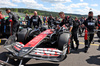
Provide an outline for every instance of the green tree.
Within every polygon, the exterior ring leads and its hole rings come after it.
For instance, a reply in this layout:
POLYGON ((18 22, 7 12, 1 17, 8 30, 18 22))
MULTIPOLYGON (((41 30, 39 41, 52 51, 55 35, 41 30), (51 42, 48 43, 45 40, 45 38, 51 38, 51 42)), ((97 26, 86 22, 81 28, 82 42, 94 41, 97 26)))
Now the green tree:
POLYGON ((18 12, 18 11, 17 7, 15 10, 14 8, 14 12, 18 12))
POLYGON ((29 15, 29 11, 27 10, 24 11, 25 15, 27 12, 29 15))

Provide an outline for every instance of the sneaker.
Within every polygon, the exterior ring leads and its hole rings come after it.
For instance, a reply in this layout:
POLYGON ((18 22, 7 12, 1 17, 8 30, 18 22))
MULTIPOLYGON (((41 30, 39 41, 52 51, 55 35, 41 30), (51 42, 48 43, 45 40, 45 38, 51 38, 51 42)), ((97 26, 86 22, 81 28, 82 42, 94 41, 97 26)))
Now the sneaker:
POLYGON ((87 50, 84 50, 85 53, 87 53, 87 50))

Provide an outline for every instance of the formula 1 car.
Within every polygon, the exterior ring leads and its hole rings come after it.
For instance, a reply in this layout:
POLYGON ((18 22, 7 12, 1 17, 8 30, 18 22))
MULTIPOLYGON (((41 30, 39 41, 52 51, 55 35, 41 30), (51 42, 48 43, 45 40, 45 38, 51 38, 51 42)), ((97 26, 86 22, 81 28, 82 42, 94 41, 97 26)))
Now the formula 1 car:
POLYGON ((63 27, 59 28, 61 29, 55 29, 53 32, 52 29, 48 29, 44 31, 37 35, 33 33, 35 32, 32 33, 32 31, 29 32, 28 30, 28 34, 27 32, 24 32, 23 31, 17 34, 18 35, 13 35, 9 37, 9 38, 5 43, 4 48, 10 52, 11 53, 7 54, 8 58, 7 61, 8 63, 10 58, 16 59, 21 61, 20 62, 19 65, 26 64, 22 62, 26 61, 22 59, 26 59, 24 58, 33 59, 44 60, 48 61, 57 62, 63 61, 66 57, 68 52, 69 54, 70 50, 70 36, 71 38, 69 31, 67 31, 67 28, 63 27), (24 40, 27 38, 25 37, 27 34, 29 38, 30 35, 35 36, 35 37, 28 42, 24 42, 26 43, 22 42, 27 40, 24 40), (24 34, 24 38, 23 35, 22 37, 23 33, 27 33, 25 34, 24 34))

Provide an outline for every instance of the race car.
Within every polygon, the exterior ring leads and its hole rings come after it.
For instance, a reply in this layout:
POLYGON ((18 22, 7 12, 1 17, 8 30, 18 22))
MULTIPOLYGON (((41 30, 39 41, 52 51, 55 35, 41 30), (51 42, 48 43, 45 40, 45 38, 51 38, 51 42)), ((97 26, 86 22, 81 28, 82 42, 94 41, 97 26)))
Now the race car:
MULTIPOLYGON (((28 29, 30 31, 23 32, 23 31, 18 33, 17 35, 13 35, 9 37, 9 38, 5 43, 4 48, 10 52, 11 53, 7 54, 8 58, 7 61, 8 63, 10 58, 16 59, 21 61, 20 62, 19 65, 26 64, 22 62, 26 61, 22 59, 28 58, 26 59, 34 59, 43 60, 55 62, 59 62, 64 60, 66 57, 68 52, 69 54, 70 50, 70 43, 71 35, 68 30, 67 28, 63 27, 59 28, 61 29, 55 29, 53 32, 52 29, 48 29, 44 31, 37 35, 38 34, 33 34, 35 33, 33 32, 28 29), (34 38, 29 40, 31 41, 25 42, 22 41, 28 41, 24 39, 26 39, 26 34, 27 35, 29 39, 30 37, 30 35, 35 37, 32 37, 34 38), (22 34, 25 33, 24 35, 22 34)), ((38 31, 36 32, 38 33, 38 31)))

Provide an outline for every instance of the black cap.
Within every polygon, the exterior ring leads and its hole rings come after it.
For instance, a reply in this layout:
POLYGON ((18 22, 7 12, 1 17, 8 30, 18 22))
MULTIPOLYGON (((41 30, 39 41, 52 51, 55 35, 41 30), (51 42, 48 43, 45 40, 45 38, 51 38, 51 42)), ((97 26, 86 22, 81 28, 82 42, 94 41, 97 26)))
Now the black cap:
POLYGON ((89 14, 93 13, 94 12, 90 11, 89 14))

